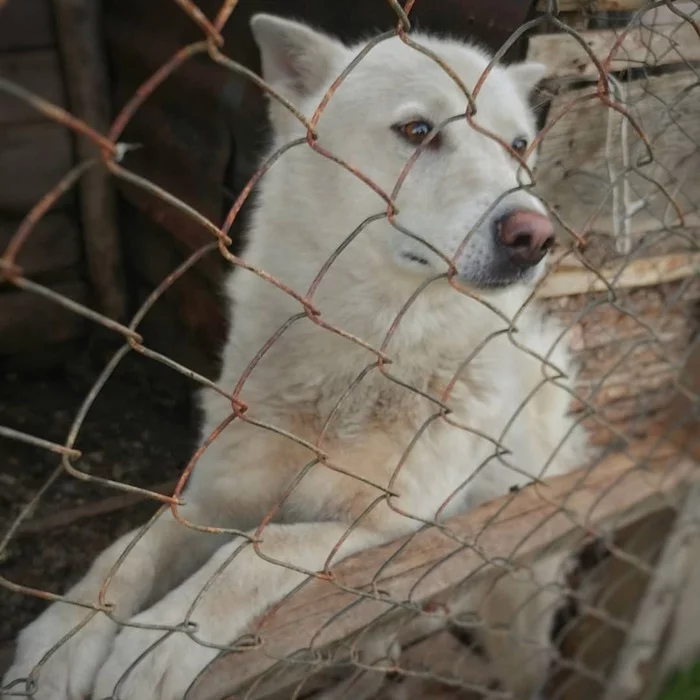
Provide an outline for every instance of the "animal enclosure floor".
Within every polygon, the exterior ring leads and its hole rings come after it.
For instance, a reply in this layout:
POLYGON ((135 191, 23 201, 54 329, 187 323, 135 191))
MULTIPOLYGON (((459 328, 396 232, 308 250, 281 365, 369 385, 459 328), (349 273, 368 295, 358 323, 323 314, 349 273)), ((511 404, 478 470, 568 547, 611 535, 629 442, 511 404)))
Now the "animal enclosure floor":
MULTIPOLYGON (((166 371, 133 352, 127 355, 99 394, 81 429, 75 446, 84 454, 74 465, 88 474, 143 487, 152 487, 175 481, 191 453, 195 438, 190 385, 173 372, 166 371)), ((86 571, 95 555, 120 535, 146 520, 156 509, 154 502, 142 500, 123 508, 125 492, 63 474, 53 484, 28 522, 29 529, 13 539, 0 560, 0 574, 11 582, 60 594, 86 571)), ((104 364, 82 355, 60 370, 38 375, 0 375, 0 425, 63 444, 78 409, 104 364)), ((4 534, 53 471, 60 465, 60 455, 0 436, 0 531, 4 534)), ((15 593, 0 585, 0 648, 14 638, 19 629, 35 617, 47 604, 39 598, 15 593)))

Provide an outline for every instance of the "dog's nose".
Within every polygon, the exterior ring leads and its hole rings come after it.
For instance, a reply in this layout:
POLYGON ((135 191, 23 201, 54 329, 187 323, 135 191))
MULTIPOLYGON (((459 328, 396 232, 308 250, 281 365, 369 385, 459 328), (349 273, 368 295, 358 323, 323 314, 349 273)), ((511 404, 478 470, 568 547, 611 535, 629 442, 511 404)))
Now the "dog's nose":
POLYGON ((553 225, 549 218, 534 211, 522 210, 517 210, 509 213, 496 223, 497 240, 508 252, 510 258, 525 266, 535 265, 541 261, 549 250, 553 247, 555 240, 555 234, 553 225))

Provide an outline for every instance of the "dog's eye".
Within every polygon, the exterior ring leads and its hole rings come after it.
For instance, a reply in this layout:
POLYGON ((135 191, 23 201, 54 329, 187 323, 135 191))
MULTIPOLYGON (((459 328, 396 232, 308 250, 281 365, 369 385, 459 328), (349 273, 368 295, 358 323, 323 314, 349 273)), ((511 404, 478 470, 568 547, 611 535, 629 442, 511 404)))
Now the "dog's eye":
MULTIPOLYGON (((433 129, 433 125, 427 121, 419 120, 415 120, 401 124, 396 124, 393 128, 397 133, 409 143, 414 146, 419 146, 424 142, 433 129)), ((438 145, 439 133, 430 142, 430 147, 435 147, 438 145)))
POLYGON ((511 142, 511 147, 514 152, 522 158, 525 154, 529 145, 527 139, 523 137, 518 137, 511 142))

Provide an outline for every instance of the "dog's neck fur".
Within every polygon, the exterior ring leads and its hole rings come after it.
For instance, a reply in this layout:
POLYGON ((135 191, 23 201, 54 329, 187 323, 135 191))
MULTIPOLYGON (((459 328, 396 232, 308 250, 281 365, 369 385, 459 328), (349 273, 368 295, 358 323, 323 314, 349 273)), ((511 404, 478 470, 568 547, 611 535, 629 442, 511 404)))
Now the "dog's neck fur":
MULTIPOLYGON (((457 373, 456 393, 467 391, 476 402, 482 394, 509 390, 500 383, 510 344, 505 332, 530 290, 523 286, 520 294, 494 295, 485 303, 439 279, 425 286, 423 280, 385 265, 374 256, 366 240, 359 237, 333 261, 311 299, 320 312, 319 320, 355 337, 391 358, 383 373, 377 368, 366 369, 379 360, 376 353, 306 317, 294 321, 276 338, 247 380, 241 396, 264 415, 284 413, 290 406, 313 405, 313 414, 328 415, 342 399, 342 411, 335 410, 335 421, 358 427, 384 405, 418 420, 439 407, 405 385, 439 398, 457 373), (478 340, 469 348, 464 339, 475 335, 460 331, 470 326, 479 328, 478 340), (374 284, 366 285, 368 267, 373 271, 374 284), (358 264, 365 284, 355 284, 358 264)), ((325 239, 315 212, 300 216, 300 201, 284 199, 294 183, 283 183, 270 172, 251 220, 245 260, 290 286, 299 294, 305 294, 319 272, 317 247, 325 239), (269 211, 288 211, 279 201, 294 209, 295 216, 285 221, 270 217, 269 211), (266 198, 276 198, 276 207, 266 206, 266 198)), ((224 351, 225 363, 221 380, 223 388, 231 389, 249 364, 276 333, 304 309, 301 304, 269 282, 245 270, 237 270, 228 281, 228 292, 233 302, 233 332, 224 351)), ((372 236, 371 223, 361 235, 372 236)), ((400 416, 385 414, 388 422, 400 416)))

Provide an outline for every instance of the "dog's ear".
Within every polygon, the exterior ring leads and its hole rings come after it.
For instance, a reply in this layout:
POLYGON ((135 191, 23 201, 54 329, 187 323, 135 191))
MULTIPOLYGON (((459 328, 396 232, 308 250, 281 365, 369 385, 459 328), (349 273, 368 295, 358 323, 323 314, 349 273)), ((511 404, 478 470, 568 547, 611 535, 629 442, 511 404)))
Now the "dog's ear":
POLYGON ((339 58, 345 54, 345 47, 338 41, 303 24, 264 13, 259 13, 252 16, 250 24, 253 35, 260 49, 262 62, 262 76, 269 85, 293 102, 295 97, 303 97, 315 92, 332 77, 331 73, 339 58))
POLYGON ((521 95, 527 99, 538 84, 544 77, 547 72, 547 66, 539 62, 528 61, 516 64, 508 66, 508 71, 514 84, 521 95))

